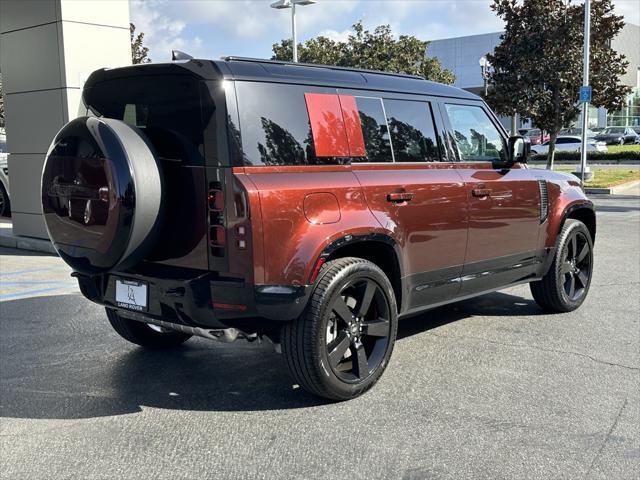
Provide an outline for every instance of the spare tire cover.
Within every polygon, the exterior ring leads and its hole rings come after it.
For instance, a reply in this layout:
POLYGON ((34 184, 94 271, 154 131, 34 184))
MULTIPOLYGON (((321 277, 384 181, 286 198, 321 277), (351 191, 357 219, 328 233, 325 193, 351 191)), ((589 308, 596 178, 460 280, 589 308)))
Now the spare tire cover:
POLYGON ((41 190, 43 212, 48 233, 58 253, 74 270, 88 274, 103 273, 115 268, 124 269, 136 264, 153 245, 161 217, 162 201, 162 177, 154 149, 140 130, 119 120, 95 117, 80 117, 66 124, 55 137, 50 147, 44 164, 41 190))

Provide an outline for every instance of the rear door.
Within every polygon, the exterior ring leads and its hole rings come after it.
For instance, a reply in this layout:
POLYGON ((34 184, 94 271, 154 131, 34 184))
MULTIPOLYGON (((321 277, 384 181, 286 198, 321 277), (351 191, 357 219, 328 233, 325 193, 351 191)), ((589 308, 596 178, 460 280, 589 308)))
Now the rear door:
POLYGON ((468 104, 449 101, 441 103, 441 109, 450 129, 449 137, 457 159, 456 168, 464 182, 465 194, 469 215, 469 234, 462 276, 460 296, 489 290, 524 279, 531 275, 539 260, 537 248, 540 225, 540 193, 538 181, 526 165, 516 164, 509 168, 504 167, 507 156, 507 145, 495 119, 482 103, 468 104))
POLYGON ((433 114, 434 103, 427 98, 404 98, 353 91, 340 91, 341 96, 354 96, 361 123, 366 151, 363 157, 352 159, 352 168, 363 188, 367 204, 381 225, 392 232, 403 253, 404 289, 402 311, 408 313, 428 304, 433 304, 453 298, 457 293, 465 250, 467 233, 466 192, 461 178, 445 154, 443 142, 438 133, 441 129, 441 119, 433 114))

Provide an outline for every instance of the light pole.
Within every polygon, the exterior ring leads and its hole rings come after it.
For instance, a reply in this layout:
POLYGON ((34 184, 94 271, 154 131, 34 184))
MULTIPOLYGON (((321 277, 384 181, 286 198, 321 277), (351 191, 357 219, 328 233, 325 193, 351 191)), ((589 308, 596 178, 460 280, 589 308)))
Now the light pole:
POLYGON ((293 62, 298 62, 297 41, 296 13, 296 5, 304 6, 316 3, 316 0, 279 0, 271 4, 271 8, 280 9, 291 9, 292 29, 293 55, 293 62))
POLYGON ((488 87, 489 69, 491 65, 486 56, 482 56, 479 60, 479 64, 481 68, 481 74, 483 79, 484 89, 484 95, 486 99, 488 91, 488 87))
POLYGON ((590 0, 585 0, 584 5, 585 12, 584 21, 583 72, 583 85, 580 94, 580 100, 582 103, 582 117, 581 148, 580 176, 582 188, 586 180, 590 177, 587 165, 587 134, 588 120, 589 104, 591 100, 591 89, 589 85, 589 69, 590 47, 590 0))

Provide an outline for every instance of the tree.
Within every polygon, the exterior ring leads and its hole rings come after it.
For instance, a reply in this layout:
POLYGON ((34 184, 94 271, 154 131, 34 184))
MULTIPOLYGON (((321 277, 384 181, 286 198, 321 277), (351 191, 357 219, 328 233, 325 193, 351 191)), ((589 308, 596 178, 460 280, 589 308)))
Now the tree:
MULTIPOLYGON (((455 80, 454 74, 443 67, 437 59, 426 55, 429 42, 420 40, 413 36, 402 35, 395 39, 389 25, 382 25, 375 28, 373 32, 365 29, 361 20, 352 26, 353 32, 346 41, 336 41, 320 35, 298 46, 300 62, 360 68, 416 75, 438 82, 450 84, 455 80)), ((273 60, 290 61, 293 57, 292 42, 289 38, 273 45, 273 60)))
POLYGON ((140 32, 137 36, 135 32, 136 28, 134 24, 130 22, 130 38, 131 42, 132 64, 150 63, 152 59, 148 57, 149 49, 143 45, 144 37, 144 33, 140 32))
MULTIPOLYGON (((505 31, 495 51, 487 56, 493 68, 489 75, 489 89, 487 101, 497 113, 509 116, 516 112, 523 117, 532 119, 536 126, 549 132, 550 140, 546 168, 553 168, 556 139, 560 130, 568 126, 577 119, 580 111, 579 90, 582 83, 584 4, 573 4, 571 0, 494 0, 491 7, 505 22, 505 31)), ((630 89, 620 84, 619 77, 624 74, 628 65, 624 56, 616 53, 611 47, 611 41, 624 26, 623 18, 614 14, 611 0, 591 0, 591 24, 590 83, 593 89, 592 105, 613 110, 621 108, 630 89)))

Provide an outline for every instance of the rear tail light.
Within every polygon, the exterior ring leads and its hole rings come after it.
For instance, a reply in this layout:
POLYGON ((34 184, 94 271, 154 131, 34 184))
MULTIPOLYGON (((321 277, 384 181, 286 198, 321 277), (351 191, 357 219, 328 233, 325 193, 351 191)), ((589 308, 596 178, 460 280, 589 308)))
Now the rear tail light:
POLYGON ((210 227, 210 245, 213 247, 221 248, 225 246, 226 240, 226 235, 225 228, 219 225, 210 227))
POLYGON ((222 190, 215 189, 211 189, 208 193, 208 205, 210 210, 216 212, 220 212, 224 210, 224 194, 222 190))
POLYGON ((209 214, 209 241, 211 254, 218 257, 224 256, 224 248, 226 244, 226 230, 224 224, 224 218, 225 202, 224 193, 222 189, 222 185, 218 182, 210 182, 207 199, 209 214))

